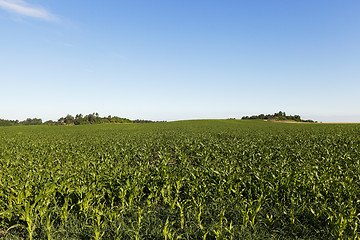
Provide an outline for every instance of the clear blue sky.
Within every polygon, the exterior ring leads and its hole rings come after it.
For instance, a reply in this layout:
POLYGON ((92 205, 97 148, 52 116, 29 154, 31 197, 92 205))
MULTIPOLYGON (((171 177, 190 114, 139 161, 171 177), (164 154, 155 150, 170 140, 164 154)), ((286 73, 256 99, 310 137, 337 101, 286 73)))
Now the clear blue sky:
POLYGON ((37 117, 55 120, 67 114, 98 112, 102 116, 115 115, 132 119, 172 120, 183 119, 240 117, 247 115, 284 111, 288 114, 299 114, 304 118, 327 122, 338 121, 360 122, 360 0, 320 0, 283 1, 277 0, 227 0, 223 1, 205 0, 163 0, 130 0, 85 1, 61 0, 0 0, 0 118, 22 120, 28 117, 37 117))

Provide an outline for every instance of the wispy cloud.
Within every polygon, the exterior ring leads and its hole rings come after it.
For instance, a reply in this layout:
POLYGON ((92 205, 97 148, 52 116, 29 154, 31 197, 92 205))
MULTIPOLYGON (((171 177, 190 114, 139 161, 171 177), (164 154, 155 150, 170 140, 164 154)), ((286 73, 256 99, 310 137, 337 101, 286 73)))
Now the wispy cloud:
POLYGON ((49 21, 59 21, 59 18, 44 8, 42 7, 37 6, 33 6, 22 0, 0 0, 0 8, 2 8, 8 11, 25 16, 37 18, 49 21))

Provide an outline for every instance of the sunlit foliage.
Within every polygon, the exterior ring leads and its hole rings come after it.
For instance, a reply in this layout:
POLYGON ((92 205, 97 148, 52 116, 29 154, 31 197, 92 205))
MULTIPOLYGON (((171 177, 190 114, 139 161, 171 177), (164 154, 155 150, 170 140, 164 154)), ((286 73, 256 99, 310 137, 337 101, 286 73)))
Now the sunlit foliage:
POLYGON ((360 125, 290 124, 273 122, 237 120, 206 120, 148 124, 142 124, 59 126, 21 126, 3 127, 0 131, 0 239, 358 239, 360 235, 359 225, 360 203, 360 125))

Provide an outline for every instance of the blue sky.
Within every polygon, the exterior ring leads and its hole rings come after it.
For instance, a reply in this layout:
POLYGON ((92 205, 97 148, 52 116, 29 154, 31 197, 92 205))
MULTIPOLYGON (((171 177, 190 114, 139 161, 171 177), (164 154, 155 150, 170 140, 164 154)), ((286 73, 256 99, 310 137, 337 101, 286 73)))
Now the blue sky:
POLYGON ((173 120, 184 119, 241 117, 247 115, 284 111, 288 114, 299 114, 304 118, 327 122, 360 122, 360 26, 360 2, 353 0, 282 1, 278 0, 175 1, 145 0, 70 1, 66 0, 0 0, 0 118, 22 120, 28 117, 39 117, 45 120, 55 120, 67 114, 98 112, 102 116, 115 115, 132 119, 173 120))

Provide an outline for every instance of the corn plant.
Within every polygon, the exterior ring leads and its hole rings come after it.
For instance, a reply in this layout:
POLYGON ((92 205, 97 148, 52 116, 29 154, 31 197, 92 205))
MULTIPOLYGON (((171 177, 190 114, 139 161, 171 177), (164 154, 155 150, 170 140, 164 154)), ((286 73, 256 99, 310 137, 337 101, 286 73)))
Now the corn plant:
POLYGON ((16 126, 0 128, 0 229, 1 237, 19 239, 64 239, 68 238, 83 239, 269 239, 360 239, 360 212, 359 208, 360 184, 360 124, 285 124, 272 122, 237 120, 200 120, 150 124, 108 124, 72 126, 16 126))

